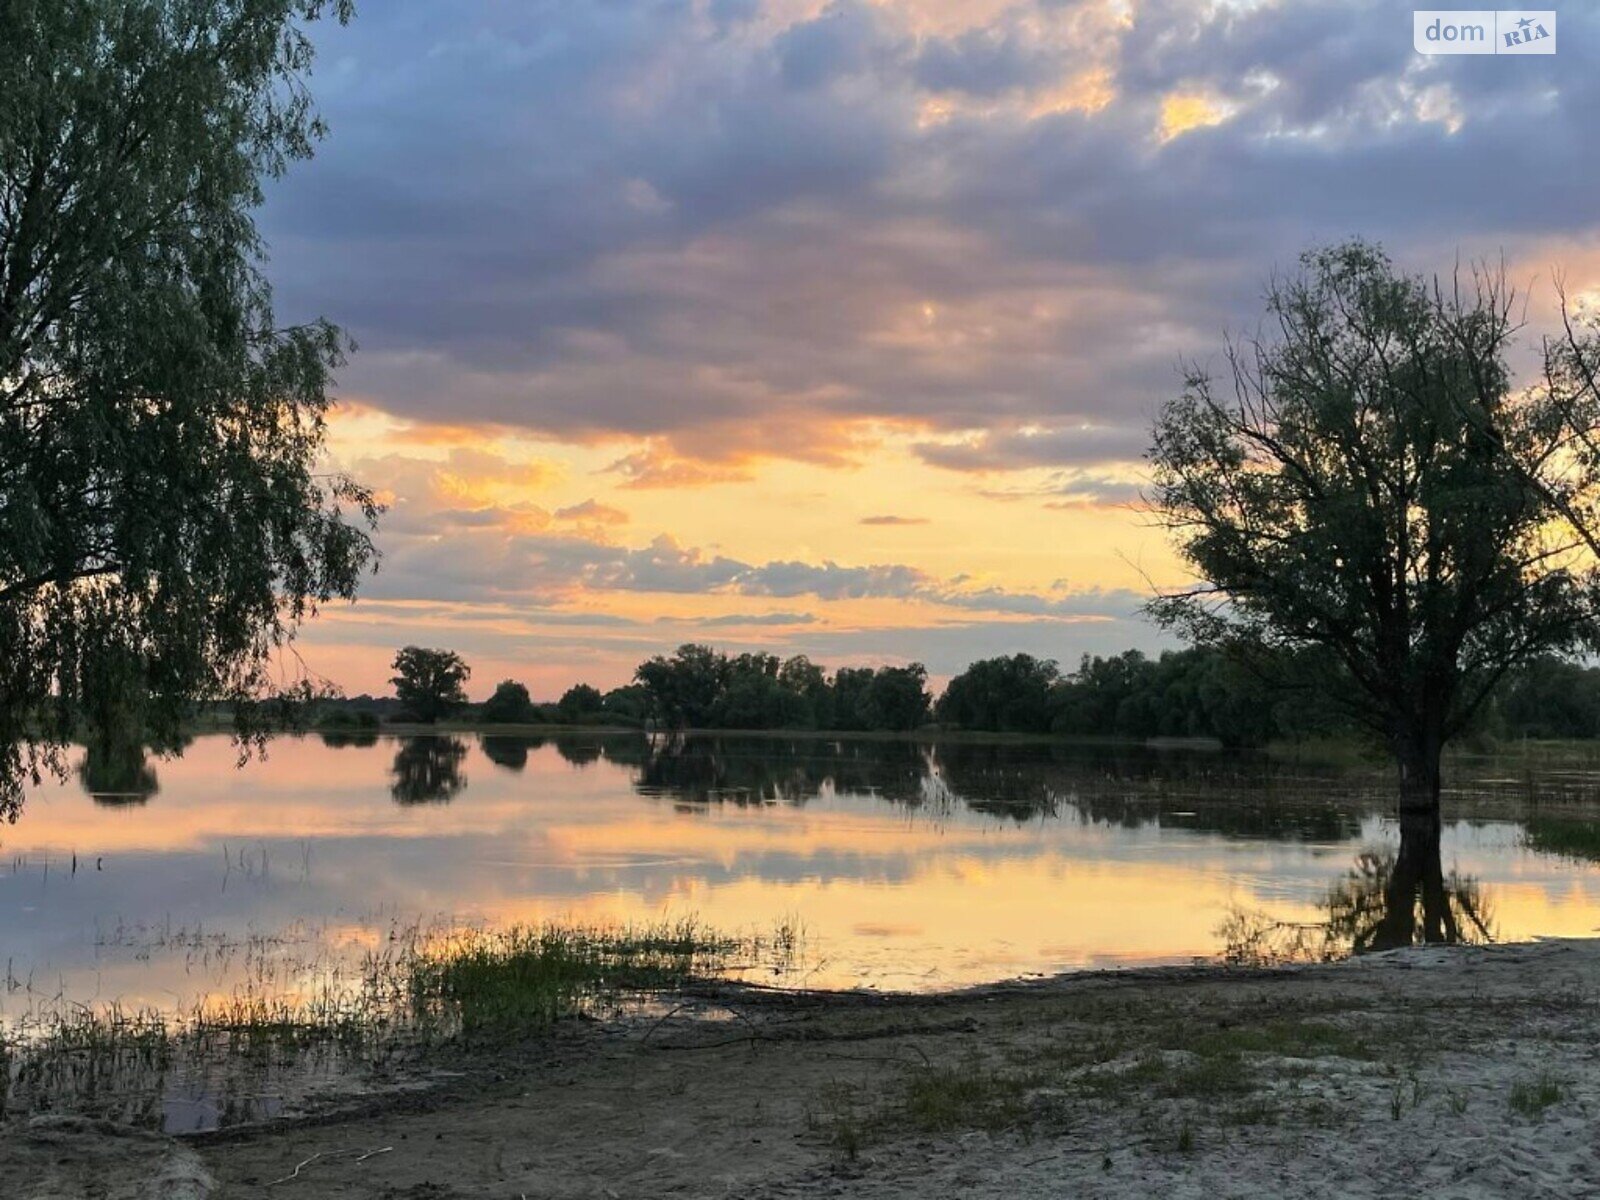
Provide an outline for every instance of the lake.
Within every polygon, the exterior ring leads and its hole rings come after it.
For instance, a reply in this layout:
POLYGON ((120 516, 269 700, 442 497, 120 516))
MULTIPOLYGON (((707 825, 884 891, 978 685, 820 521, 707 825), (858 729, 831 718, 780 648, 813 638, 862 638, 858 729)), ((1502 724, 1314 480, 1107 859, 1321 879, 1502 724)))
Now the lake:
MULTIPOLYGON (((227 737, 198 737, 179 759, 154 760, 113 788, 88 776, 35 789, 17 823, 0 829, 0 947, 6 1019, 65 1001, 178 1011, 208 995, 261 987, 292 995, 332 984, 363 954, 412 929, 564 919, 596 922, 696 915, 712 926, 744 930, 798 922, 804 954, 783 982, 829 988, 932 989, 1077 969, 1338 953, 1387 943, 1373 933, 1395 901, 1397 830, 1386 768, 1321 766, 1196 749, 731 737, 653 743, 638 735, 356 737, 280 737, 242 769, 227 737)), ((1582 811, 1600 811, 1600 772, 1582 762, 1458 759, 1436 853, 1459 935, 1470 940, 1594 934, 1600 927, 1600 868, 1564 852, 1550 829, 1588 828, 1582 811)))

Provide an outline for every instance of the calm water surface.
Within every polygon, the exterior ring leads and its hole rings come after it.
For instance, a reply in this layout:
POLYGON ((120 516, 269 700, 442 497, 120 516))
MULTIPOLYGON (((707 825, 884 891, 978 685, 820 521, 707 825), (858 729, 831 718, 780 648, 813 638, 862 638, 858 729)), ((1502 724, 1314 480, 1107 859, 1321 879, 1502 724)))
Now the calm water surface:
MULTIPOLYGON (((16 825, 0 829, 0 1002, 8 1019, 47 999, 174 1009, 270 975, 288 990, 314 988, 336 968, 415 924, 647 919, 694 914, 714 926, 746 930, 798 919, 807 941, 798 983, 922 990, 1079 968, 1183 962, 1237 952, 1243 929, 1292 930, 1349 948, 1374 921, 1399 842, 1384 772, 1310 767, 1220 753, 1095 747, 944 745, 739 738, 651 744, 639 736, 560 738, 276 739, 266 759, 236 770, 236 748, 224 737, 204 737, 115 794, 90 795, 85 781, 37 789, 16 825)), ((1600 867, 1530 847, 1527 823, 1550 809, 1600 812, 1600 773, 1578 767, 1530 772, 1481 761, 1456 769, 1461 789, 1447 809, 1439 852, 1467 936, 1590 935, 1600 930, 1600 867)))

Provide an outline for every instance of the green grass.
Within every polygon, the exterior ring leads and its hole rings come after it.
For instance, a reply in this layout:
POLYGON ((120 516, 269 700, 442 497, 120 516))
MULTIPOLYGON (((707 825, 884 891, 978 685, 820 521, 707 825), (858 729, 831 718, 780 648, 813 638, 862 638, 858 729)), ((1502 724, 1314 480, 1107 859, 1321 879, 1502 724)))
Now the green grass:
POLYGON ((598 1001, 677 987, 695 977, 714 975, 750 944, 747 940, 716 934, 693 921, 644 927, 516 927, 499 931, 475 931, 420 950, 402 959, 398 969, 414 1016, 440 1018, 470 1034, 539 1030, 598 1001))
MULTIPOLYGON (((172 1079, 184 1080, 223 1102, 261 1092, 263 1079, 398 1066, 422 1050, 456 1042, 506 1041, 543 1034, 564 1017, 603 1010, 755 963, 780 967, 792 963, 800 948, 800 930, 788 924, 764 935, 728 936, 690 920, 642 925, 544 925, 431 932, 412 928, 368 955, 358 973, 344 976, 329 962, 291 960, 280 977, 262 972, 232 995, 209 999, 184 1013, 43 1004, 0 1025, 0 1118, 20 1110, 70 1111, 149 1124, 159 1119, 162 1096, 172 1079), (320 986, 284 988, 309 977, 322 979, 320 986)), ((253 945, 237 952, 260 956, 264 947, 253 945)))
POLYGON ((812 1124, 849 1158, 871 1143, 909 1132, 934 1134, 966 1129, 1030 1133, 1037 1127, 1066 1127, 1085 1114, 1112 1113, 1148 1134, 1153 1145, 1188 1154, 1208 1139, 1209 1132, 1272 1124, 1324 1129, 1349 1118, 1347 1113, 1305 1082, 1325 1068, 1348 1071, 1350 1062, 1396 1075, 1390 1101, 1403 1113, 1418 1107, 1427 1095, 1410 1063, 1418 1054, 1407 1022, 1372 1023, 1347 1001, 1223 1025, 1206 1010, 1149 1005, 1132 1022, 1118 1000, 1086 997, 1056 1009, 1057 1032, 1046 1045, 1033 1044, 997 1061, 970 1052, 951 1062, 906 1067, 885 1092, 835 1090, 813 1114, 812 1124), (1355 1018, 1348 1026, 1335 1016, 1355 1018))
POLYGON ((1187 1047, 1200 1055, 1255 1053, 1294 1058, 1335 1057, 1360 1060, 1375 1059, 1384 1056, 1384 1048, 1375 1044, 1369 1032, 1361 1033, 1326 1022, 1284 1019, 1274 1019, 1255 1024, 1205 1031, 1187 1041, 1187 1047))
POLYGON ((1567 1089, 1565 1082, 1549 1072, 1544 1072, 1535 1077, 1520 1079, 1513 1083, 1508 1099, 1508 1105, 1513 1112, 1536 1120, 1542 1117, 1545 1111, 1565 1098, 1567 1089))
POLYGON ((913 1069, 907 1079, 901 1103, 904 1122, 917 1131, 931 1133, 974 1127, 995 1130, 1024 1124, 1030 1112, 1025 1097, 1038 1080, 1037 1076, 994 1071, 971 1058, 953 1068, 921 1067, 913 1069))

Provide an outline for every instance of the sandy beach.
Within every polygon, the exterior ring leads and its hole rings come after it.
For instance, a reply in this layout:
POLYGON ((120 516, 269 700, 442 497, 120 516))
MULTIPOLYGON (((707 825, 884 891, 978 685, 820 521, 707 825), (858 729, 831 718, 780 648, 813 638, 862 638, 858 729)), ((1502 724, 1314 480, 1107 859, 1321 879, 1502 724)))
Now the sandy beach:
POLYGON ((73 1196, 509 1198, 786 1197, 1390 1197, 1569 1197, 1600 1194, 1600 1047, 1600 941, 1552 940, 1525 945, 1397 950, 1335 965, 1276 969, 1157 969, 1081 975, 930 997, 798 993, 720 986, 699 987, 650 1018, 566 1023, 552 1038, 442 1064, 428 1088, 355 1099, 313 1116, 174 1142, 51 1117, 9 1127, 0 1146, 0 1167, 29 1200, 73 1196))

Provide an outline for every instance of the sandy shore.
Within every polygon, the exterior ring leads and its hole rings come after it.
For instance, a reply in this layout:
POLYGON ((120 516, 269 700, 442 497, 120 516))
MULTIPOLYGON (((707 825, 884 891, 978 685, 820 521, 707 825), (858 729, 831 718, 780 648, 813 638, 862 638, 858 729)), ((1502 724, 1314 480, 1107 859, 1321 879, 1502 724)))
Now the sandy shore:
POLYGON ((810 996, 717 987, 688 997, 664 1019, 573 1023, 541 1043, 453 1064, 427 1092, 363 1104, 319 1118, 173 1143, 54 1123, 12 1127, 0 1141, 0 1177, 25 1180, 22 1197, 129 1195, 434 1198, 921 1196, 1024 1197, 1574 1197, 1600 1193, 1600 941, 1547 941, 1530 945, 1396 951, 1334 966, 1261 971, 1159 970, 1086 975, 937 997, 810 996), (129 1188, 95 1190, 114 1175, 129 1188))

